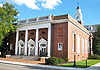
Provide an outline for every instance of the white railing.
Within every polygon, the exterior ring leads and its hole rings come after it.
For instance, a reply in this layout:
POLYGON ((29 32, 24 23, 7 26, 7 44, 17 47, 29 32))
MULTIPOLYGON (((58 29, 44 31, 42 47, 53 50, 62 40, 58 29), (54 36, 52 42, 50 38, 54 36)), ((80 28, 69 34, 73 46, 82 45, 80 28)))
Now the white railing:
POLYGON ((39 17, 31 19, 28 19, 20 21, 17 22, 17 25, 21 25, 26 24, 39 22, 46 21, 50 21, 51 19, 51 15, 46 16, 40 17, 39 17))

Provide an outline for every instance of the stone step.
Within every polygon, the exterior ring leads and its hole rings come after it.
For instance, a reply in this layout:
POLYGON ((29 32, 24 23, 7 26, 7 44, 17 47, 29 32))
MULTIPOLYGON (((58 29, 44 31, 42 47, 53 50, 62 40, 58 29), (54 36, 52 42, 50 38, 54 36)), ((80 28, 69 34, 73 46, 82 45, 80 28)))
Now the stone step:
POLYGON ((38 60, 39 56, 30 56, 18 55, 10 55, 12 56, 8 58, 18 59, 31 60, 38 60))

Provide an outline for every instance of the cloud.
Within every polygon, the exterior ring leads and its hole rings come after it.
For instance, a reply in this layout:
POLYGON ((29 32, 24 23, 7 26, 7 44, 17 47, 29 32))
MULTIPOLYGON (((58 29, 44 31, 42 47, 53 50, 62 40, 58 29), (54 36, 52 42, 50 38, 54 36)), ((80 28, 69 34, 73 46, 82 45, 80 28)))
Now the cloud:
POLYGON ((41 9, 35 4, 36 2, 36 0, 3 0, 9 3, 14 3, 21 6, 23 4, 24 4, 28 7, 34 9, 41 9))
POLYGON ((0 4, 0 7, 3 7, 3 4, 0 4))
POLYGON ((61 0, 3 0, 1 1, 5 1, 9 3, 14 3, 21 6, 23 4, 25 4, 28 8, 35 9, 39 10, 40 8, 38 7, 42 6, 43 8, 54 9, 55 7, 56 6, 57 6, 62 3, 61 0))
POLYGON ((41 4, 43 8, 54 9, 54 7, 60 4, 61 2, 62 4, 61 0, 42 0, 43 2, 41 4))

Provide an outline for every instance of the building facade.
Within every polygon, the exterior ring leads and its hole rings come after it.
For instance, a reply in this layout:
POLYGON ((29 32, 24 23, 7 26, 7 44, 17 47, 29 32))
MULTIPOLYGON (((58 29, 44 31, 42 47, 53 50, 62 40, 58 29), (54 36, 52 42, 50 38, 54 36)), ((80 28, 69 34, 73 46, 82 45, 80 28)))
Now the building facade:
MULTIPOLYGON (((22 55, 35 56, 52 57, 60 57, 64 59, 69 58, 69 61, 74 61, 74 54, 76 57, 76 61, 84 60, 88 58, 89 52, 89 41, 90 35, 89 31, 85 28, 84 29, 83 23, 81 9, 78 7, 77 6, 75 17, 75 19, 72 18, 69 14, 56 16, 52 15, 45 16, 43 17, 39 17, 31 19, 27 19, 22 21, 19 21, 17 24, 17 28, 16 35, 13 36, 17 38, 13 38, 9 43, 11 44, 11 47, 15 45, 15 48, 12 49, 15 49, 15 55, 22 55), (15 41, 12 41, 13 40, 15 41)), ((12 38, 11 36, 10 38, 12 38)))

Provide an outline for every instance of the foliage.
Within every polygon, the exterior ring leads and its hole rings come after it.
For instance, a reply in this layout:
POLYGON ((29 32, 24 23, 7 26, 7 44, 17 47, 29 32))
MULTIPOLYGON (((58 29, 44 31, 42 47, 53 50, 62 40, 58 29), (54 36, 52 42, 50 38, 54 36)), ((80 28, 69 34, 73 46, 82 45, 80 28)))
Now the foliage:
POLYGON ((93 41, 93 53, 96 54, 100 55, 100 25, 98 25, 97 28, 97 32, 95 32, 93 36, 94 36, 93 41))
POLYGON ((58 63, 58 58, 56 57, 50 57, 48 60, 48 64, 51 65, 57 65, 58 63))
POLYGON ((89 56, 88 59, 100 59, 100 56, 96 54, 89 56))
MULTIPOLYGON (((100 60, 93 59, 89 59, 87 60, 87 64, 88 66, 87 67, 94 65, 95 64, 100 63, 100 60)), ((84 60, 76 62, 76 67, 79 68, 86 68, 86 60, 84 60)), ((74 63, 67 63, 63 64, 58 65, 60 66, 69 67, 73 67, 74 63)))
POLYGON ((0 46, 2 44, 2 40, 5 39, 3 38, 9 34, 9 32, 15 32, 16 28, 14 24, 15 21, 16 23, 17 19, 18 18, 15 18, 19 12, 16 11, 18 10, 14 9, 14 6, 10 4, 6 3, 2 5, 4 6, 2 7, 0 7, 0 46))
POLYGON ((66 62, 68 62, 68 60, 70 59, 66 58, 66 62))
POLYGON ((59 57, 50 57, 47 61, 46 59, 46 64, 52 65, 56 65, 65 61, 65 60, 59 57))
POLYGON ((61 63, 65 61, 65 60, 59 57, 57 57, 58 59, 58 63, 61 63))

